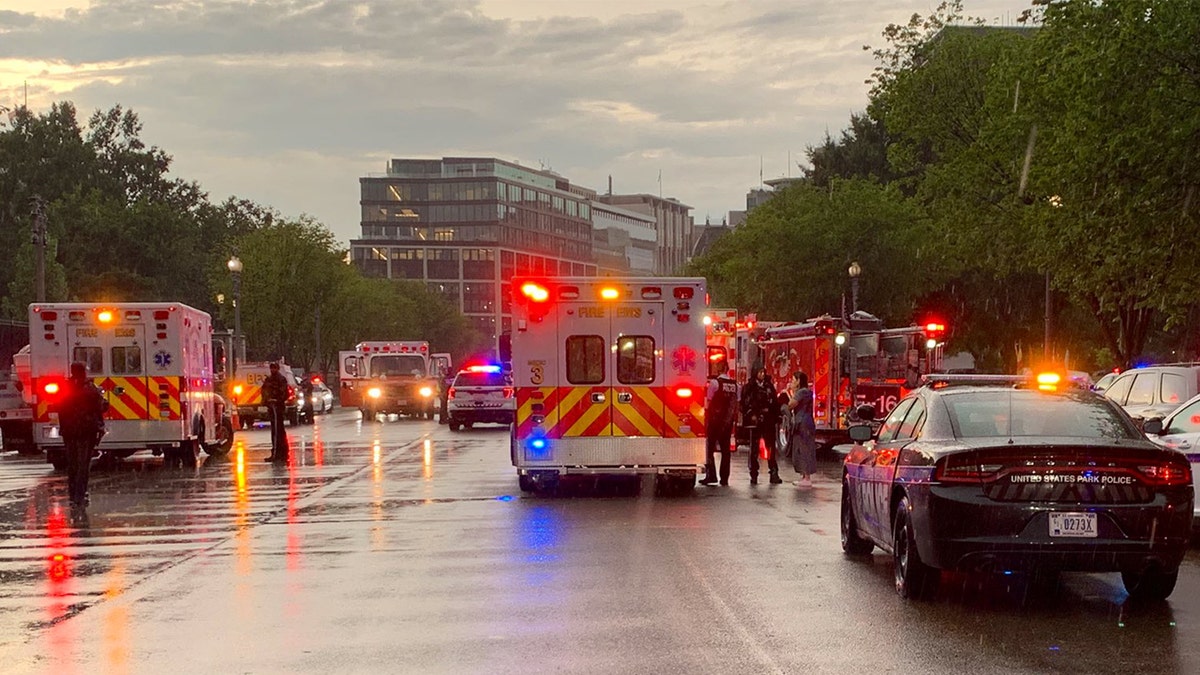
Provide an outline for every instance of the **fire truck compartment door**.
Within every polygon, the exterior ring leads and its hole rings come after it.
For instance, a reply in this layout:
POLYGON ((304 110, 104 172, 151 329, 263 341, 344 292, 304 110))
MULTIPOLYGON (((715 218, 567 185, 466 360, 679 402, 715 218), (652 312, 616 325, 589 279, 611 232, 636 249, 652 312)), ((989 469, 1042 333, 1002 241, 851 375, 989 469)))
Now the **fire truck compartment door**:
POLYGON ((612 308, 610 304, 598 302, 567 302, 557 306, 559 347, 556 351, 558 362, 558 407, 557 435, 561 437, 606 437, 612 435, 612 407, 614 398, 611 394, 613 379, 612 335, 611 320, 612 308))
MULTIPOLYGON (((155 383, 152 392, 150 379, 147 374, 145 361, 147 357, 144 326, 138 325, 117 325, 110 326, 72 326, 70 361, 84 363, 97 386, 101 388, 109 404, 105 419, 117 421, 139 421, 167 419, 159 416, 159 382, 155 383)), ((178 412, 178 391, 173 395, 174 407, 178 412)), ((165 402, 169 411, 172 404, 169 398, 165 402)), ((168 397, 173 396, 169 391, 165 391, 168 397)), ((156 378, 165 381, 172 378, 156 378)))
POLYGON ((630 303, 614 305, 611 322, 615 348, 611 350, 612 395, 612 435, 624 437, 658 437, 664 435, 665 423, 664 415, 665 377, 661 355, 664 347, 663 307, 662 303, 630 303))

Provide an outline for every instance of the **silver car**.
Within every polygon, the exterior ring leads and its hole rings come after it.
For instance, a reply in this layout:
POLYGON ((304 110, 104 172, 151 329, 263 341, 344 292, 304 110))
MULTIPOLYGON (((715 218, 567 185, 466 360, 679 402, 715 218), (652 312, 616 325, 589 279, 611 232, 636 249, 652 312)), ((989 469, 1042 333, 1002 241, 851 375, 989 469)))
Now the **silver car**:
MULTIPOLYGON (((1188 400, 1163 419, 1161 432, 1147 434, 1150 440, 1165 447, 1173 449, 1186 455, 1191 463, 1193 487, 1197 494, 1200 495, 1200 435, 1200 394, 1188 400)), ((1200 499, 1194 511, 1193 529, 1200 527, 1200 499)))

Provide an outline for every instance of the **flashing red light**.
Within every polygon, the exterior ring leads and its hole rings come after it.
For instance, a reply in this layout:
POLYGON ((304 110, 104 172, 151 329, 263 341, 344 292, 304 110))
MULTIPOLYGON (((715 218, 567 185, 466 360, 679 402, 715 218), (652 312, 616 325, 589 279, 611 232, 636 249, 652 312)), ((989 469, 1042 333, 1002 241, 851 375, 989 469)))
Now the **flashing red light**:
POLYGON ((693 298, 694 294, 694 289, 690 287, 675 287, 673 293, 674 299, 685 300, 693 298))
POLYGON ((923 330, 927 338, 934 339, 940 339, 945 335, 946 327, 944 323, 933 321, 925 323, 923 330))
POLYGON ((690 398, 693 394, 693 390, 689 387, 678 387, 675 391, 676 396, 680 398, 690 398))
POLYGON ((311 381, 314 385, 323 383, 322 382, 322 378, 318 377, 315 376, 311 378, 311 381))
POLYGON ((454 387, 450 387, 447 392, 447 400, 451 400, 455 399, 456 395, 456 390, 454 387))
POLYGON ((528 282, 522 285, 521 290, 523 295, 532 301, 540 303, 545 302, 549 299, 549 291, 543 286, 533 282, 528 282))
POLYGON ((503 387, 503 394, 505 399, 513 398, 516 390, 512 387, 503 387))

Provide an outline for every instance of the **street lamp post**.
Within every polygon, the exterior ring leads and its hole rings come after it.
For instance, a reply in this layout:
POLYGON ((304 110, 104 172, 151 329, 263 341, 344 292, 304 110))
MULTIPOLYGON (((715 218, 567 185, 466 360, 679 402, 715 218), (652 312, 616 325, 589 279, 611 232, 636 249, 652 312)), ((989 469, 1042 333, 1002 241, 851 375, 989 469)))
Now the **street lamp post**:
POLYGON ((861 276, 862 268, 856 261, 851 263, 848 269, 848 273, 851 283, 851 301, 852 313, 857 311, 858 291, 859 276, 861 276))
POLYGON ((240 292, 240 281, 243 264, 236 254, 227 261, 227 266, 231 273, 233 282, 233 294, 232 301, 234 312, 233 359, 233 373, 236 374, 239 363, 244 361, 245 356, 241 348, 240 292))

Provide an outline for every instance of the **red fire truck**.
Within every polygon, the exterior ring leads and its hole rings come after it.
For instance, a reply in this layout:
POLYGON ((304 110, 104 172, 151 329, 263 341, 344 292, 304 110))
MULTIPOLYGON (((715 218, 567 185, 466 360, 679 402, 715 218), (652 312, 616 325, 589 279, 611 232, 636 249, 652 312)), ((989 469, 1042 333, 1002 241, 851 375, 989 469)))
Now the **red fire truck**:
POLYGON ((709 357, 709 376, 714 377, 723 372, 736 380, 738 313, 736 309, 711 309, 704 315, 705 334, 709 357))
POLYGON ((818 441, 827 446, 848 440, 846 430, 858 405, 868 403, 875 407, 877 416, 885 416, 910 389, 916 386, 920 376, 940 370, 945 326, 940 323, 883 329, 882 321, 861 310, 846 319, 826 315, 798 323, 781 324, 765 329, 757 342, 761 360, 756 362, 765 367, 778 388, 785 386, 794 371, 806 372, 814 395, 814 412, 818 441))

